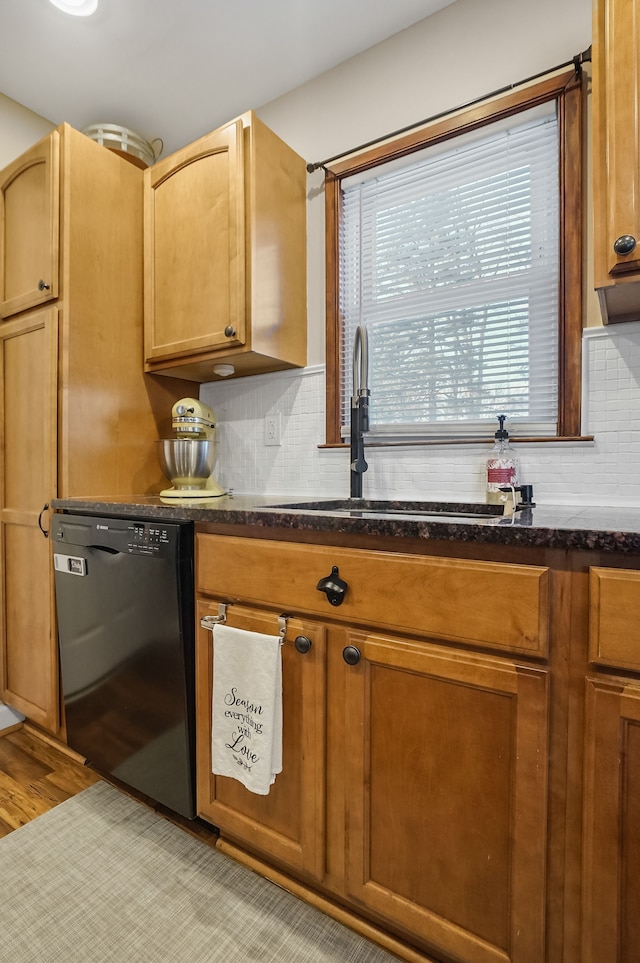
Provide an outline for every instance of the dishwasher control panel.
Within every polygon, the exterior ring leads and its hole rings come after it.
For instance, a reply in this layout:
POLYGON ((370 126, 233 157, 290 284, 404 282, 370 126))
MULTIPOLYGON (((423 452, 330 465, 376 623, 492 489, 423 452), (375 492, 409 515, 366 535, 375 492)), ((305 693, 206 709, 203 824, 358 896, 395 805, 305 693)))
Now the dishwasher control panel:
POLYGON ((133 522, 129 528, 129 540, 127 544, 127 548, 130 554, 149 555, 163 555, 164 551, 172 542, 169 529, 158 522, 133 522))
POLYGON ((161 519, 125 518, 54 513, 52 521, 52 537, 58 557, 55 569, 83 576, 81 561, 97 552, 105 555, 116 554, 164 559, 171 559, 193 551, 192 542, 192 526, 186 523, 166 522, 161 519))

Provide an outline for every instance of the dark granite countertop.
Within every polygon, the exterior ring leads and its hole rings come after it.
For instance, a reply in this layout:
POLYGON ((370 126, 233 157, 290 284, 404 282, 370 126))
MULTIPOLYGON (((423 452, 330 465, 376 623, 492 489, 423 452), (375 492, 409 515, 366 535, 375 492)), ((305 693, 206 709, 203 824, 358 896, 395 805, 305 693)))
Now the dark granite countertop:
POLYGON ((306 499, 302 496, 284 498, 233 494, 194 503, 171 503, 157 496, 89 497, 52 500, 53 509, 81 513, 200 522, 324 533, 341 533, 487 543, 498 545, 557 548, 640 554, 640 508, 567 506, 542 505, 517 513, 512 520, 483 512, 501 512, 501 508, 494 506, 404 501, 376 501, 340 499, 306 499), (434 515, 435 508, 447 514, 434 515))

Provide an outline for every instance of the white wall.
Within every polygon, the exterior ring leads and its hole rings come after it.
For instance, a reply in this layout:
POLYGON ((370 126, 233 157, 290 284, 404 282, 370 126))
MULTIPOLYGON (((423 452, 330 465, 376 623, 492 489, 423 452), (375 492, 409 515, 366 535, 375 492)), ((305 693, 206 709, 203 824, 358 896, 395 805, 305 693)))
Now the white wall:
POLYGON ((309 161, 319 160, 416 122, 568 61, 591 44, 591 0, 461 0, 273 102, 258 109, 262 119, 309 161))
MULTIPOLYGON (((308 161, 320 161, 571 60, 591 44, 591 0, 459 0, 455 4, 258 110, 259 116, 308 161)), ((217 480, 239 492, 341 496, 349 493, 349 457, 347 451, 321 449, 324 438, 324 203, 321 172, 314 173, 308 181, 308 251, 309 369, 202 386, 201 397, 215 408, 218 420, 217 480), (282 446, 264 446, 264 415, 278 411, 282 414, 282 446)), ((519 451, 523 480, 534 485, 537 502, 605 505, 640 504, 640 323, 602 328, 588 270, 584 322, 599 325, 585 330, 583 432, 596 435, 594 443, 522 445, 519 451)), ((366 497, 484 499, 485 448, 479 445, 414 448, 368 449, 369 470, 363 479, 366 497)))
POLYGON ((52 130, 55 125, 0 93, 0 170, 52 130))
MULTIPOLYGON (((309 162, 319 162, 416 123, 571 60, 591 44, 591 0, 461 0, 273 102, 257 109, 258 116, 309 162)), ((323 174, 320 170, 308 178, 309 365, 324 362, 324 217, 323 174)))

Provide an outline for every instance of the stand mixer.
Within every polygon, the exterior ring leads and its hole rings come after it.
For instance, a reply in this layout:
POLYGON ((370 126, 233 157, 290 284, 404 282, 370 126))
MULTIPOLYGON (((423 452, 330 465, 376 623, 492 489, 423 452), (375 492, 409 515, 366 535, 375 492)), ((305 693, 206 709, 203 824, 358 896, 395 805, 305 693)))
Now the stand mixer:
POLYGON ((225 494, 213 477, 212 473, 215 455, 215 413, 207 406, 195 398, 182 398, 172 406, 172 427, 176 433, 176 438, 162 439, 157 443, 159 461, 164 474, 171 480, 173 487, 160 492, 160 498, 177 500, 207 499, 225 494))

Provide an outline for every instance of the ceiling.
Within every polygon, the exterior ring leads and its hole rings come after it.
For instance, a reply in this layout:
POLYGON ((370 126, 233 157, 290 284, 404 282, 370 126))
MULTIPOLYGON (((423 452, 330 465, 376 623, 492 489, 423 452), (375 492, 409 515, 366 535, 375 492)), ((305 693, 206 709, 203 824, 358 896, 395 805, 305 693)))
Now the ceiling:
POLYGON ((98 11, 92 17, 71 17, 43 0, 4 0, 0 4, 0 92, 57 125, 65 120, 80 130, 96 122, 123 125, 151 140, 162 138, 165 156, 250 108, 254 110, 448 5, 454 0, 218 0, 100 0, 98 11))

